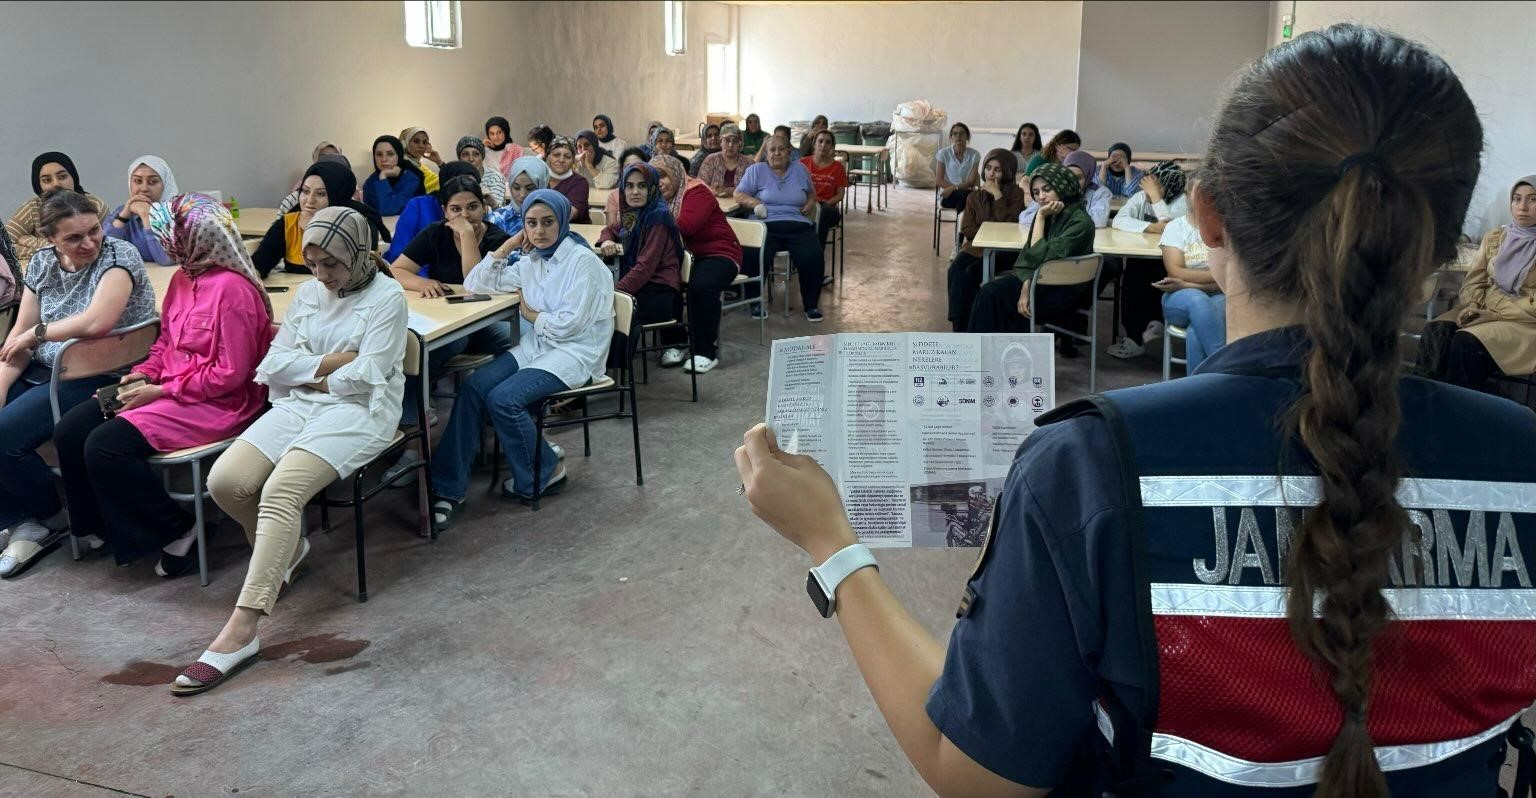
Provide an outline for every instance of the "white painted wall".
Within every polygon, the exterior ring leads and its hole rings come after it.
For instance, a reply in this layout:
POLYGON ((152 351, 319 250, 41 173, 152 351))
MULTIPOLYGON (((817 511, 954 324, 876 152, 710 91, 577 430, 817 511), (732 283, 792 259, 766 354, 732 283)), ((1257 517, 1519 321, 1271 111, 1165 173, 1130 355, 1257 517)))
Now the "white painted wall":
MULTIPOLYGON (((973 128, 1004 127, 1010 133, 1026 120, 1045 128, 1069 127, 1076 118, 1078 50, 1082 12, 1081 2, 1010 2, 1006 3, 965 3, 753 5, 740 7, 742 113, 757 111, 767 127, 824 113, 833 120, 888 121, 896 104, 924 98, 973 128)), ((976 147, 992 146, 977 134, 976 147)))
MULTIPOLYGON (((1484 126, 1485 152, 1482 176, 1467 221, 1467 233, 1477 236, 1488 229, 1508 221, 1508 188, 1516 178, 1536 172, 1536 105, 1529 83, 1529 57, 1531 31, 1536 30, 1536 3, 1516 2, 1443 3, 1439 2, 1330 2, 1297 2, 1295 33, 1321 28, 1337 22, 1352 21, 1383 26, 1428 45, 1454 68, 1477 107, 1484 126)), ((1271 40, 1279 42, 1279 16, 1290 12, 1291 1, 1271 3, 1271 40)))
POLYGON ((727 13, 718 3, 690 2, 689 54, 670 58, 663 53, 660 2, 463 3, 464 47, 450 52, 407 47, 403 39, 403 4, 392 0, 363 2, 87 3, 0 2, 0 140, 9 154, 0 161, 0 213, 7 215, 31 194, 28 172, 34 154, 60 149, 76 160, 85 186, 113 205, 125 198, 127 163, 140 154, 163 155, 185 190, 219 189, 250 207, 274 205, 301 173, 317 140, 330 139, 341 145, 361 176, 371 169, 368 148, 375 136, 423 125, 446 155, 461 134, 482 134, 484 120, 495 113, 510 118, 517 140, 537 121, 569 134, 588 125, 597 111, 611 114, 621 135, 636 140, 652 115, 677 125, 701 117, 704 110, 704 35, 713 27, 724 33, 727 13))
POLYGON ((1232 83, 1235 72, 1266 50, 1270 6, 1261 2, 1115 2, 1099 0, 1083 4, 1080 64, 1076 128, 1089 148, 1106 148, 1118 140, 1128 142, 1134 150, 1201 152, 1205 148, 1216 109, 1232 83))

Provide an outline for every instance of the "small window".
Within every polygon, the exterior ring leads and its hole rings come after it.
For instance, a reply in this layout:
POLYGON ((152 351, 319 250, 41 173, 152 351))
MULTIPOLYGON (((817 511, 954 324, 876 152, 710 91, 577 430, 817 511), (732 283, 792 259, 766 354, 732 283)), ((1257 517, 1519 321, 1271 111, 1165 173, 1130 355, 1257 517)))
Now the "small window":
POLYGON ((405 0, 405 39, 410 46, 443 49, 457 49, 462 46, 460 6, 459 0, 405 0))
POLYGON ((686 44, 687 40, 685 19, 686 15, 684 0, 662 0, 665 47, 665 53, 670 56, 686 55, 686 44))
POLYGON ((707 110, 712 113, 730 115, 738 112, 736 68, 734 46, 727 43, 706 42, 706 80, 707 110))

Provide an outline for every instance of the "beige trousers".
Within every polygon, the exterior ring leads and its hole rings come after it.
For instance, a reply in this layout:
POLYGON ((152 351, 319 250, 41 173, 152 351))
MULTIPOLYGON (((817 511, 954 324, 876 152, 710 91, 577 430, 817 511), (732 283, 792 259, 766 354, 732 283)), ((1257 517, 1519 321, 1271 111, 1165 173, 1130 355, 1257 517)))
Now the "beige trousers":
POLYGON ((324 460, 306 451, 293 448, 274 465, 256 446, 238 439, 219 457, 208 477, 210 492, 217 505, 241 525, 253 550, 247 576, 236 606, 269 614, 277 599, 285 573, 299 553, 303 510, 308 501, 338 478, 337 472, 324 460))

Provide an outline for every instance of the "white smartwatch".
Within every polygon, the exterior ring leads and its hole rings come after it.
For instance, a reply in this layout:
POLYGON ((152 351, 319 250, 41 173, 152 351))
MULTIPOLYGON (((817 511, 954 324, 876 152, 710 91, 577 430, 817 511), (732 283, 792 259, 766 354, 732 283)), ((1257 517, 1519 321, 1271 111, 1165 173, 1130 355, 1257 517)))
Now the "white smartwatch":
POLYGON ((836 590, 841 582, 856 571, 866 567, 875 567, 878 571, 878 564, 867 546, 858 542, 841 549, 819 566, 809 569, 807 580, 807 592, 823 618, 830 618, 836 611, 836 590))

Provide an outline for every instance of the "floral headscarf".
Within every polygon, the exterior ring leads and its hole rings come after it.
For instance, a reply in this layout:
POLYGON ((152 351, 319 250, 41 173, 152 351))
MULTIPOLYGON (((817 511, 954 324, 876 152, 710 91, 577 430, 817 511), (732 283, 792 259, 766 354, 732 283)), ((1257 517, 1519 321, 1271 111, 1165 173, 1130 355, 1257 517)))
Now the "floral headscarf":
POLYGON ((1064 204, 1069 205, 1083 201, 1083 192, 1077 175, 1065 166, 1056 163, 1048 162, 1038 167, 1031 177, 1031 181, 1041 180, 1059 196, 1064 204))
POLYGON ((1155 178, 1163 191, 1165 201, 1171 201, 1183 194, 1187 180, 1187 176, 1183 169, 1174 161, 1169 160, 1160 162, 1148 170, 1147 174, 1155 178))
POLYGON ((247 251, 231 213, 219 202, 203 194, 187 193, 150 205, 150 231, 167 254, 190 277, 195 277, 213 268, 223 268, 241 274, 255 286, 267 309, 269 320, 274 316, 271 301, 247 251))

